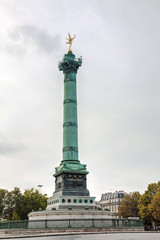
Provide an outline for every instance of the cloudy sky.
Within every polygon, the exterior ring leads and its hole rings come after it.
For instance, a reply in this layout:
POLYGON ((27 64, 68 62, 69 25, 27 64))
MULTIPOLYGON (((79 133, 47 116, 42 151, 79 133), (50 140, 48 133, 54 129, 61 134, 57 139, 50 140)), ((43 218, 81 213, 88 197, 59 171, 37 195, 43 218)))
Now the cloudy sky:
POLYGON ((78 100, 79 139, 79 154, 81 163, 86 164, 89 171, 88 180, 88 188, 92 196, 97 196, 97 201, 102 193, 123 189, 128 192, 133 191, 139 191, 143 193, 149 183, 160 181, 160 88, 160 0, 60 0, 0 0, 0 108, 1 112, 0 123, 0 188, 11 190, 15 187, 19 187, 22 191, 27 188, 37 188, 38 183, 43 185, 42 192, 51 196, 54 190, 54 170, 59 164, 62 159, 63 92, 63 73, 58 71, 58 61, 62 60, 63 56, 67 52, 68 46, 64 43, 68 32, 77 36, 73 44, 73 52, 77 57, 82 56, 83 64, 77 74, 78 100))

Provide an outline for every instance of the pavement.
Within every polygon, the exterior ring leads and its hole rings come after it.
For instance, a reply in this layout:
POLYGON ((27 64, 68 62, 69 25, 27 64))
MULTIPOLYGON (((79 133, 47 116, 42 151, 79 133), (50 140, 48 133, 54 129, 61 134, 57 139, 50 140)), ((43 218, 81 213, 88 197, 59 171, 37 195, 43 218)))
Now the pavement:
POLYGON ((0 230, 0 239, 11 239, 28 238, 45 237, 58 236, 77 235, 99 234, 103 234, 119 233, 143 233, 145 232, 141 229, 139 232, 140 228, 137 232, 136 230, 134 231, 131 229, 120 229, 122 230, 117 229, 116 231, 112 229, 80 229, 74 230, 69 229, 53 230, 54 229, 46 230, 42 230, 40 229, 38 230, 0 230))

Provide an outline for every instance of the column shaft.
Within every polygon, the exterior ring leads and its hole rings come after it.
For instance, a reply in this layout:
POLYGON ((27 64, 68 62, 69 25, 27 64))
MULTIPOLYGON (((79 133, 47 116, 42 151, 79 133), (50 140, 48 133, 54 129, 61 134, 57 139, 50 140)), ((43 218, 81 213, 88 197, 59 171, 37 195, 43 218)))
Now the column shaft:
POLYGON ((78 128, 77 121, 77 103, 76 84, 76 72, 70 72, 68 73, 64 73, 64 108, 63 135, 63 160, 78 160, 78 131, 77 126, 78 128))

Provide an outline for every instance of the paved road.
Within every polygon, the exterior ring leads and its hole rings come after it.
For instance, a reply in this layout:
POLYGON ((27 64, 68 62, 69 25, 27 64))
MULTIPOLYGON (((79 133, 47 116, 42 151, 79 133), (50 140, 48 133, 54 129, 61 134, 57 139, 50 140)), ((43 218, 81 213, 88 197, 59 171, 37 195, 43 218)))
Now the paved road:
MULTIPOLYGON (((25 239, 28 240, 26 239, 31 240, 160 240, 160 232, 153 233, 149 232, 147 233, 124 233, 106 234, 97 234, 83 235, 79 235, 57 236, 41 237, 27 238, 25 239)), ((17 238, 13 240, 20 240, 17 238)))

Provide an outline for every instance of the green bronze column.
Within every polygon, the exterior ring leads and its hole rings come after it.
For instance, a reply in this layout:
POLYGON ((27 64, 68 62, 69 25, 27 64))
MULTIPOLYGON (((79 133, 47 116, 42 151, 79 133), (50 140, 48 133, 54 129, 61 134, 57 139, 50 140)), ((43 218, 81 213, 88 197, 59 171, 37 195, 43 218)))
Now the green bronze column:
POLYGON ((67 53, 69 54, 65 54, 63 59, 59 64, 59 68, 60 72, 62 70, 64 74, 64 100, 63 104, 64 104, 63 134, 63 161, 73 161, 75 163, 79 163, 78 156, 78 133, 77 112, 77 104, 76 83, 76 76, 78 68, 80 67, 82 63, 82 59, 81 58, 77 59, 75 59, 75 55, 70 52, 67 53))
POLYGON ((62 173, 74 173, 87 174, 88 172, 86 169, 86 165, 80 163, 78 156, 78 134, 77 111, 77 105, 76 82, 76 77, 77 71, 81 65, 82 63, 82 59, 80 58, 76 59, 74 54, 70 51, 66 54, 65 54, 63 59, 59 64, 58 66, 60 71, 63 71, 64 77, 64 97, 63 106, 64 110, 63 121, 63 158, 59 167, 56 168, 54 176, 58 176, 62 173))
MULTIPOLYGON (((67 174, 71 173, 74 174, 83 174, 83 178, 88 172, 86 168, 86 165, 80 163, 78 156, 78 128, 77 113, 77 109, 76 76, 77 72, 82 63, 82 58, 80 58, 76 59, 74 54, 72 53, 71 46, 72 42, 75 37, 71 38, 70 34, 68 34, 69 38, 67 38, 68 42, 66 43, 70 45, 70 46, 67 54, 65 54, 63 59, 59 64, 58 66, 60 71, 63 71, 64 77, 64 97, 63 106, 64 110, 63 119, 63 158, 60 165, 59 166, 55 168, 55 172, 54 176, 57 177, 64 173, 67 174)), ((55 180, 58 181, 60 180, 55 180)))

